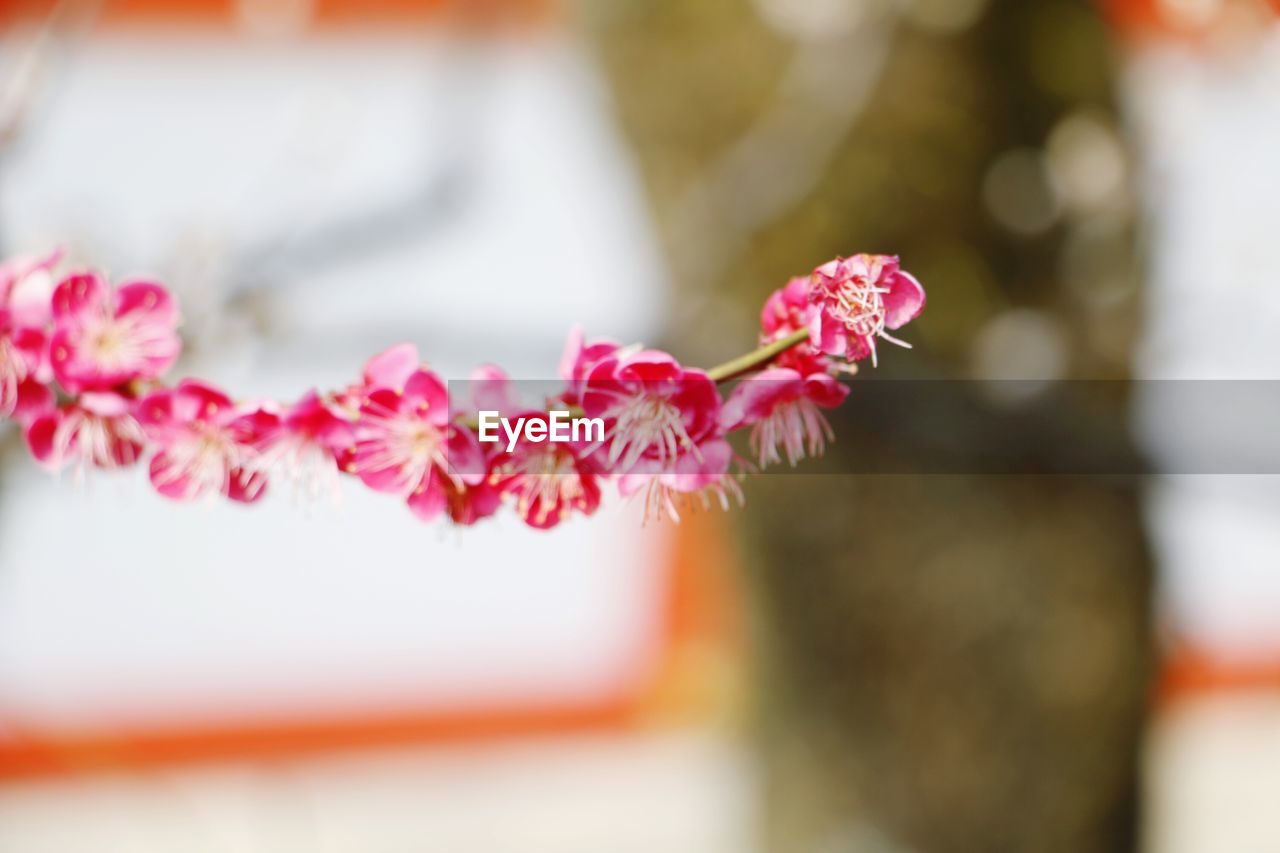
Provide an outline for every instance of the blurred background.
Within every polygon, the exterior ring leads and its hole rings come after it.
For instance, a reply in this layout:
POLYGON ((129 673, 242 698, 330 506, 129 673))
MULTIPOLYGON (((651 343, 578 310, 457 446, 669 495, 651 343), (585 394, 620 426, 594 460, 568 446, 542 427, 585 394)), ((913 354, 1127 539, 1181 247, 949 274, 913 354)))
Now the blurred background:
MULTIPOLYGON (((339 505, 305 505, 283 492, 255 510, 162 504, 139 474, 53 481, 26 459, 17 430, 0 430, 0 852, 145 851, 726 851, 1280 851, 1280 486, 1271 475, 1188 473, 1169 442, 1206 414, 1150 392, 1160 381, 1280 380, 1280 241, 1280 9, 1259 0, 0 0, 0 250, 14 254, 64 244, 75 262, 161 277, 183 301, 188 371, 252 395, 343 385, 368 354, 409 339, 448 377, 493 360, 521 378, 547 378, 571 322, 595 335, 665 345, 689 364, 714 364, 743 350, 767 292, 831 255, 894 252, 929 288, 929 309, 876 374, 954 388, 922 428, 906 398, 868 418, 836 412, 828 472, 752 478, 745 511, 642 526, 639 508, 614 500, 596 518, 538 534, 505 519, 458 533, 423 527, 392 501, 349 487, 339 505), (1065 380, 1108 380, 1087 414, 1062 406, 1010 433, 1006 417, 1065 380), (915 454, 921 434, 962 462, 941 473, 845 475, 859 460, 915 454), (1072 467, 1081 451, 1107 463, 1072 467)), ((1221 442, 1267 459, 1273 434, 1229 434, 1221 442)))

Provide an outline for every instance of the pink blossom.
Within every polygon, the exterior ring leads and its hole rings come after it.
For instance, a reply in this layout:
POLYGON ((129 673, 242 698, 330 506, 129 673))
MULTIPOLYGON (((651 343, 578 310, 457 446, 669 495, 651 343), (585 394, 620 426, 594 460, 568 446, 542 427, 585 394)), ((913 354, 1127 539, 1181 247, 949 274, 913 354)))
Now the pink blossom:
MULTIPOLYGON (((539 529, 547 529, 555 526, 576 511, 588 516, 595 511, 600 501, 599 477, 596 464, 589 458, 589 449, 584 442, 532 442, 522 430, 510 453, 499 443, 482 445, 487 451, 488 471, 484 484, 499 499, 508 499, 524 523, 539 529)), ((481 410, 493 411, 513 421, 541 421, 550 424, 547 411, 533 409, 518 400, 508 376, 498 366, 486 365, 473 371, 469 378, 470 401, 465 414, 474 418, 481 410)), ((581 374, 581 366, 575 357, 568 373, 581 374)), ((581 343, 581 335, 575 331, 571 336, 571 350, 574 337, 581 343)), ((613 352, 615 347, 607 345, 607 354, 613 352)))
POLYGON ((561 359, 559 367, 560 376, 568 383, 563 399, 571 405, 579 402, 584 382, 592 369, 600 362, 623 351, 621 346, 609 340, 597 340, 589 343, 585 342, 581 327, 576 325, 570 330, 561 359))
POLYGON ((267 443, 279 428, 279 416, 263 405, 237 405, 219 389, 195 380, 184 380, 176 388, 159 390, 148 395, 136 405, 135 414, 145 433, 160 451, 150 461, 150 478, 155 488, 164 496, 180 500, 193 499, 203 494, 217 491, 236 501, 251 503, 264 495, 267 482, 263 452, 267 443))
POLYGON ((458 492, 481 483, 485 473, 484 457, 478 441, 471 431, 453 422, 445 386, 434 373, 419 368, 407 378, 403 390, 381 387, 372 389, 365 396, 355 428, 356 445, 352 463, 355 473, 374 490, 400 495, 419 518, 430 521, 450 507, 451 489, 458 492))
POLYGON ((289 478, 308 500, 314 500, 329 494, 336 500, 339 495, 338 473, 346 465, 354 458, 355 434, 354 424, 340 407, 313 390, 281 414, 277 429, 266 441, 267 449, 264 457, 268 466, 289 478))
POLYGON ((876 340, 883 339, 904 348, 910 345, 888 334, 887 330, 896 330, 919 315, 925 304, 925 290, 914 277, 899 268, 898 258, 892 256, 860 254, 846 259, 838 258, 816 269, 810 279, 809 298, 819 309, 810 319, 811 344, 822 352, 855 361, 870 356, 874 365, 876 361, 876 340))
POLYGON ((629 354, 615 354, 597 363, 589 372, 582 395, 582 407, 587 417, 604 419, 605 442, 597 451, 605 471, 628 474, 643 460, 672 465, 687 454, 698 457, 702 443, 718 437, 721 399, 715 384, 704 371, 682 367, 672 356, 658 351, 645 350, 629 354))
MULTIPOLYGON (((598 508, 601 497, 600 484, 601 474, 588 446, 582 442, 533 442, 521 437, 511 452, 499 450, 493 454, 489 479, 502 495, 511 499, 516 512, 525 523, 534 528, 547 529, 555 526, 575 512, 590 516, 598 508)), ((512 416, 530 421, 542 421, 551 426, 546 412, 525 411, 512 416)))
POLYGON ((727 510, 733 502, 741 504, 744 498, 739 484, 729 471, 734 452, 727 441, 718 438, 702 443, 697 454, 686 454, 671 464, 659 463, 653 459, 644 460, 630 473, 622 475, 618 480, 619 492, 625 497, 643 493, 645 520, 666 518, 676 522, 681 521, 681 508, 708 508, 714 503, 727 510))
POLYGON ((141 426, 133 415, 133 401, 112 392, 83 393, 79 398, 35 419, 28 428, 26 434, 29 447, 36 460, 54 470, 71 463, 109 469, 133 465, 141 458, 146 437, 141 426))
POLYGON ((53 270, 62 259, 62 249, 57 249, 43 256, 11 258, 0 264, 0 309, 9 312, 11 324, 16 327, 41 328, 49 322, 51 311, 51 298, 54 287, 53 270))
POLYGON ((51 361, 57 381, 69 391, 110 389, 137 379, 152 380, 161 377, 177 360, 181 347, 176 331, 178 316, 176 303, 162 285, 140 281, 126 284, 114 290, 95 272, 71 275, 62 281, 54 291, 52 303, 55 330, 50 346, 51 361))
POLYGON ((819 408, 837 408, 849 393, 849 389, 826 372, 815 372, 806 376, 790 368, 770 368, 739 383, 732 392, 724 408, 724 424, 726 431, 751 426, 750 443, 761 468, 781 461, 779 447, 783 450, 789 463, 793 467, 806 456, 819 456, 834 434, 819 408))
MULTIPOLYGON (((810 279, 806 277, 794 277, 784 287, 774 291, 766 301, 761 312, 761 330, 760 344, 765 345, 783 339, 800 330, 807 329, 819 310, 810 300, 810 279)), ((805 341, 794 346, 777 356, 772 362, 775 366, 791 368, 804 375, 821 372, 830 372, 840 369, 832 359, 815 349, 809 342, 805 341)))

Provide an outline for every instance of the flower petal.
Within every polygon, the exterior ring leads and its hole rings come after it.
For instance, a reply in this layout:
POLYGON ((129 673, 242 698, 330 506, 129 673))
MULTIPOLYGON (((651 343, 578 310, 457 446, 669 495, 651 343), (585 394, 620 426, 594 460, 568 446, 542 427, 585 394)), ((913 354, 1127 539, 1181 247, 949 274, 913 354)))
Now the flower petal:
POLYGON ((448 394, 444 384, 435 373, 427 370, 416 370, 406 381, 403 394, 403 406, 425 415, 428 421, 439 428, 449 423, 450 415, 448 394))
POLYGON ((250 504, 259 500, 265 495, 268 481, 266 473, 259 471, 253 471, 243 468, 235 468, 230 473, 227 479, 224 493, 230 500, 241 503, 250 504))
POLYGON ((176 301, 165 287, 157 283, 144 281, 137 281, 124 284, 119 287, 116 294, 116 316, 145 315, 149 322, 168 327, 176 326, 178 322, 178 310, 176 301))
POLYGON ((398 391, 402 390, 409 377, 419 368, 421 363, 417 347, 409 343, 402 343, 375 356, 367 362, 363 372, 364 381, 367 386, 388 388, 398 391))
POLYGON ((907 272, 899 270, 889 280, 889 292, 884 295, 885 315, 885 326, 890 329, 897 329, 914 319, 920 314, 925 306, 926 296, 924 288, 916 278, 907 272))
POLYGON ((149 478, 157 492, 163 496, 175 500, 190 500, 199 496, 202 487, 191 476, 191 472, 182 468, 164 451, 160 451, 152 459, 149 466, 149 478))
POLYGON ((96 272, 85 272, 70 275, 63 279, 55 288, 52 298, 52 311, 55 322, 60 324, 76 321, 89 311, 101 309, 109 294, 109 289, 105 281, 96 272))
POLYGON ((412 512, 421 520, 425 522, 434 521, 446 508, 448 501, 443 482, 438 472, 433 469, 409 495, 406 502, 412 512))

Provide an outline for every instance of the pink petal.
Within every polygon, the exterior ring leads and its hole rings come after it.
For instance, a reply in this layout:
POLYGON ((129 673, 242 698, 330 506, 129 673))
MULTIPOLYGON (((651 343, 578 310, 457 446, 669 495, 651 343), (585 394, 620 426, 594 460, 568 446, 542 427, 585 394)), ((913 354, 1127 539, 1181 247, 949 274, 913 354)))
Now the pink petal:
POLYGON ((258 471, 252 472, 242 468, 236 468, 230 472, 224 492, 227 497, 233 501, 248 504, 256 502, 265 495, 267 486, 267 477, 265 473, 258 471))
POLYGON ((655 350, 643 350, 623 358, 619 363, 616 373, 618 378, 624 381, 668 381, 680 378, 682 374, 682 368, 674 357, 667 353, 655 350))
POLYGON ((161 451, 152 458, 149 467, 149 477, 156 491, 163 496, 176 500, 189 500, 199 496, 201 490, 190 477, 190 473, 177 467, 165 451, 161 451))
POLYGON ((364 381, 367 386, 388 388, 398 391, 402 390, 410 376, 419 368, 421 364, 417 348, 412 344, 404 343, 393 347, 375 356, 368 361, 364 369, 364 381))
POLYGON ((569 331, 558 367, 560 377, 565 380, 570 380, 578 378, 579 365, 585 341, 582 327, 575 323, 569 331))
POLYGON ((922 312, 926 301, 926 295, 923 287, 915 277, 904 271, 896 271, 889 281, 889 292, 883 296, 885 308, 885 326, 891 329, 897 329, 914 319, 922 312))
POLYGON ((51 270, 60 262, 63 253, 60 248, 43 257, 35 259, 24 259, 4 265, 14 277, 8 278, 5 272, 0 275, 0 287, 0 305, 5 305, 11 313, 15 324, 20 325, 41 326, 48 322, 51 316, 51 300, 55 284, 51 270))
POLYGON ((466 526, 472 525, 496 513, 501 505, 501 493, 486 482, 464 488, 461 492, 451 489, 446 494, 449 516, 454 523, 466 526))
POLYGON ((116 316, 121 317, 128 315, 147 315, 148 322, 167 327, 175 327, 178 322, 178 310, 176 302, 166 288, 158 283, 139 281, 125 284, 119 287, 116 293, 116 316))
POLYGON ((813 373, 804 378, 804 396, 826 409, 833 409, 845 401, 845 397, 849 396, 849 386, 827 373, 813 373))
POLYGON ((226 426, 237 443, 260 450, 280 431, 281 419, 277 413, 260 404, 249 408, 240 407, 226 426))
POLYGON ((87 392, 79 396, 77 404, 86 411, 104 417, 116 417, 128 414, 133 404, 127 398, 115 393, 105 392, 87 392))
POLYGON ((231 398, 215 386, 195 379, 185 379, 174 389, 172 401, 172 415, 176 420, 186 423, 197 421, 213 421, 235 407, 231 398))
POLYGON ((778 403, 793 399, 800 392, 802 378, 798 372, 785 368, 770 368, 740 382, 732 391, 723 411, 721 422, 726 430, 734 430, 754 423, 770 415, 778 403))
POLYGON ((60 416, 56 413, 50 413, 36 418, 27 429, 26 434, 27 443, 33 457, 40 463, 44 465, 51 465, 54 461, 54 441, 60 421, 60 416))
POLYGON ((717 386, 704 371, 692 369, 685 370, 669 400, 681 411, 688 433, 696 442, 714 430, 719 421, 722 403, 717 386))
POLYGON ((174 402, 174 393, 172 389, 159 389, 145 396, 134 405, 134 416, 142 426, 148 435, 157 439, 166 434, 176 424, 173 412, 174 402))
POLYGON ((836 356, 845 356, 848 349, 848 334, 843 324, 828 314, 826 310, 821 310, 814 313, 809 324, 810 344, 821 353, 836 356))
POLYGON ((365 439, 357 442, 354 454, 353 462, 359 477, 369 487, 380 492, 395 494, 404 494, 415 488, 414 475, 392 457, 383 441, 376 439, 365 439))
POLYGON ((416 370, 407 380, 404 386, 403 401, 405 406, 426 416, 427 420, 437 427, 442 427, 449 422, 450 416, 448 393, 442 381, 433 372, 425 370, 416 370))
POLYGON ((455 412, 454 415, 463 414, 470 415, 480 411, 497 411, 501 413, 510 413, 516 408, 517 403, 514 397, 510 379, 504 371, 494 365, 484 365, 473 370, 468 381, 468 387, 470 391, 470 409, 464 412, 455 412))
POLYGON ((475 485, 483 481, 487 472, 487 464, 484 453, 475 434, 468 428, 458 426, 450 428, 447 447, 448 470, 469 485, 475 485))
MULTIPOLYGON (((376 388, 366 394, 360 405, 360 413, 376 418, 400 411, 402 400, 400 393, 395 390, 387 388, 376 388)), ((357 433, 361 431, 357 423, 357 433)))
POLYGON ((839 406, 849 394, 850 388, 827 373, 813 373, 803 379, 803 395, 818 405, 825 408, 834 408, 839 406))
POLYGON ((433 469, 416 489, 407 497, 407 504, 412 512, 422 521, 427 522, 435 520, 446 508, 448 502, 444 486, 438 473, 433 469))
POLYGON ((576 325, 570 330, 559 365, 559 374, 561 378, 571 382, 583 378, 596 364, 616 353, 620 348, 617 343, 606 339, 585 343, 581 326, 576 325))
POLYGON ((312 390, 288 411, 282 421, 284 427, 288 432, 305 440, 317 442, 335 454, 351 446, 354 442, 355 436, 353 424, 335 414, 316 391, 312 390))
POLYGON ((52 311, 55 322, 60 324, 76 320, 86 312, 101 309, 109 295, 109 289, 105 282, 96 272, 86 272, 71 275, 63 279, 55 288, 52 298, 52 311))
POLYGON ((55 399, 53 391, 43 384, 32 379, 28 379, 18 384, 15 404, 11 417, 21 424, 28 424, 34 419, 54 409, 55 405, 55 399))

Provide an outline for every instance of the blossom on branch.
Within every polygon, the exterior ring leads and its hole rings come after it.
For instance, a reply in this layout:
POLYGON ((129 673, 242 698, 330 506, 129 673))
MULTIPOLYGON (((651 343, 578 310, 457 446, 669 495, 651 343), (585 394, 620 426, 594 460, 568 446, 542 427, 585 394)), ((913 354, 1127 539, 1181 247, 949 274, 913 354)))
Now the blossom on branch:
POLYGON ((849 258, 837 258, 817 268, 811 275, 809 297, 818 310, 810 320, 811 344, 822 352, 855 361, 870 357, 874 366, 877 362, 877 339, 907 348, 911 346, 887 333, 898 329, 919 315, 925 304, 925 290, 914 277, 902 270, 895 256, 860 254, 849 258))
POLYGON ((876 361, 878 340, 907 346, 889 333, 917 317, 925 303, 923 287, 890 256, 860 255, 834 260, 772 292, 762 308, 757 350, 707 371, 688 367, 666 352, 586 338, 578 327, 571 330, 559 368, 562 385, 539 391, 540 400, 516 401, 511 380, 499 369, 488 365, 473 372, 465 400, 450 398, 445 380, 423 364, 415 345, 399 344, 369 359, 356 382, 336 391, 311 390, 288 406, 269 400, 243 402, 196 378, 165 384, 181 353, 178 304, 166 288, 151 281, 132 281, 115 288, 97 271, 54 276, 62 253, 0 263, 0 417, 21 424, 32 456, 50 469, 124 468, 145 460, 154 490, 177 501, 218 494, 245 504, 262 498, 270 476, 290 480, 310 497, 335 489, 342 475, 351 475, 375 491, 396 495, 418 518, 472 525, 508 506, 525 525, 542 530, 597 511, 611 480, 623 497, 637 496, 649 517, 677 518, 689 508, 742 502, 739 471, 752 466, 736 454, 730 438, 744 432, 758 468, 818 455, 835 435, 821 411, 839 406, 850 392, 836 377, 855 374, 858 360, 876 361), (496 416, 509 434, 502 443, 483 432, 496 416))

